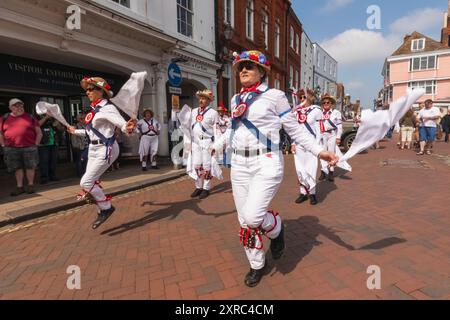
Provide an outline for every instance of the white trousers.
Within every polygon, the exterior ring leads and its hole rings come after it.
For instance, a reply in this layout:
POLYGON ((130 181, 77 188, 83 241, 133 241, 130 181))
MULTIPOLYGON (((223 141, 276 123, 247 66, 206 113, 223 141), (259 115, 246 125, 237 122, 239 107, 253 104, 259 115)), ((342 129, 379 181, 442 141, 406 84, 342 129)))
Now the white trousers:
POLYGON ((206 178, 200 173, 206 171, 211 171, 211 147, 213 143, 211 139, 206 139, 202 140, 197 140, 192 143, 192 163, 195 170, 197 170, 197 174, 200 174, 195 183, 196 188, 198 189, 211 190, 211 179, 204 179, 206 178))
MULTIPOLYGON (((322 134, 321 143, 325 151, 329 151, 335 153, 336 151, 336 135, 335 131, 331 131, 333 132, 326 132, 322 134)), ((328 167, 328 162, 323 160, 320 160, 321 164, 321 170, 327 174, 331 171, 332 172, 334 171, 334 167, 328 167)))
POLYGON ((294 158, 296 170, 298 178, 300 185, 300 193, 304 195, 310 194, 315 195, 316 193, 316 180, 318 164, 318 158, 311 153, 307 151, 302 147, 297 146, 294 158))
POLYGON ((80 184, 81 188, 89 193, 93 196, 96 201, 100 201, 97 205, 100 210, 105 210, 111 207, 111 201, 104 201, 106 197, 103 191, 96 182, 99 181, 101 176, 110 166, 117 158, 119 154, 119 147, 116 141, 112 147, 111 157, 108 163, 108 159, 105 160, 106 148, 104 145, 90 145, 89 147, 88 160, 85 173, 81 179, 80 184))
MULTIPOLYGON (((281 152, 270 153, 271 156, 264 155, 246 158, 238 155, 232 155, 231 179, 233 195, 240 225, 244 228, 256 228, 260 227, 267 231, 272 230, 265 235, 271 239, 277 238, 281 230, 281 220, 280 216, 275 217, 267 210, 281 183, 284 169, 284 164, 281 152)), ((262 245, 260 240, 256 237, 256 248, 252 249, 245 247, 246 254, 252 268, 257 270, 263 268, 265 264, 265 254, 264 249, 256 249, 262 245)))
MULTIPOLYGON (((150 155, 151 163, 152 166, 156 166, 156 157, 158 150, 158 136, 153 136, 143 135, 140 140, 139 150, 140 160, 141 162, 146 162, 147 160, 147 156, 150 155)), ((147 166, 144 163, 143 164, 143 166, 147 166)))

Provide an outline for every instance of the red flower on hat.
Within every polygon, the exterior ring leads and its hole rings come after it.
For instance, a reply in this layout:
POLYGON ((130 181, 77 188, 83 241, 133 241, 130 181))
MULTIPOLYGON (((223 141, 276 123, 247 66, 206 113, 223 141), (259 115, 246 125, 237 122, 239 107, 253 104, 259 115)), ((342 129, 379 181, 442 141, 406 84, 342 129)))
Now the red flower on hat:
POLYGON ((268 60, 266 60, 265 64, 266 66, 270 66, 270 64, 268 60))
POLYGON ((252 54, 249 55, 250 60, 257 61, 258 61, 258 57, 256 55, 252 54))
POLYGON ((107 84, 104 86, 106 90, 110 90, 111 88, 109 84, 107 84))

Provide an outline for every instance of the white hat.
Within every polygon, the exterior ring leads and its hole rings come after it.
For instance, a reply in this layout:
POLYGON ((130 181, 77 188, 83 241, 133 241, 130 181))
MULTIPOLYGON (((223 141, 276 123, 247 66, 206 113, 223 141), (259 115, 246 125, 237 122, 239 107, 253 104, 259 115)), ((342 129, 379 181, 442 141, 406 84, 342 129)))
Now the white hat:
POLYGON ((10 107, 18 103, 24 104, 22 100, 15 98, 14 98, 10 100, 9 103, 9 107, 10 107))

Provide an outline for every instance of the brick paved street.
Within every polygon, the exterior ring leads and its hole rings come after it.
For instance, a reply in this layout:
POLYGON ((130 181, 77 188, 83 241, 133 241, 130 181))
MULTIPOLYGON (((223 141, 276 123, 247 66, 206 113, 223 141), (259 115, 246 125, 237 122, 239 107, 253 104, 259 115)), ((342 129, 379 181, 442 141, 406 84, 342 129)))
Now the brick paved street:
POLYGON ((0 299, 298 299, 450 299, 450 219, 449 215, 450 145, 438 142, 433 156, 417 156, 411 151, 399 151, 392 142, 385 142, 382 149, 361 154, 350 161, 354 171, 338 177, 334 183, 321 183, 318 188, 320 205, 313 207, 308 204, 294 204, 297 192, 292 155, 287 156, 284 182, 272 205, 285 219, 287 247, 284 257, 275 263, 268 254, 270 272, 255 289, 243 286, 243 278, 249 267, 238 238, 238 224, 229 181, 216 182, 212 195, 206 200, 190 200, 194 182, 187 177, 119 196, 113 200, 118 210, 97 232, 89 228, 96 212, 93 207, 86 206, 13 227, 0 229, 0 299), (81 269, 81 290, 68 291, 66 267, 77 264, 81 269), (381 290, 368 290, 366 268, 374 264, 381 268, 381 290))

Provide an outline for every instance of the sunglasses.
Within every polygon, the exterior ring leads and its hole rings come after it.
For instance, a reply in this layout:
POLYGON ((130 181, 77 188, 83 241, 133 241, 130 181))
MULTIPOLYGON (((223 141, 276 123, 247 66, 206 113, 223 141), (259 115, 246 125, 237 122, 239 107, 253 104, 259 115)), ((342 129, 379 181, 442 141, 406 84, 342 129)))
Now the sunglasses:
POLYGON ((303 95, 299 97, 301 98, 299 99, 303 100, 307 98, 307 97, 303 95))
POLYGON ((330 101, 327 101, 323 102, 323 105, 331 105, 331 102, 330 101))
POLYGON ((244 62, 239 65, 238 70, 240 72, 242 72, 244 68, 249 71, 254 70, 256 67, 253 63, 249 62, 244 62))
POLYGON ((86 92, 90 92, 96 90, 96 91, 100 91, 101 89, 97 87, 88 87, 87 89, 86 87, 86 92))

